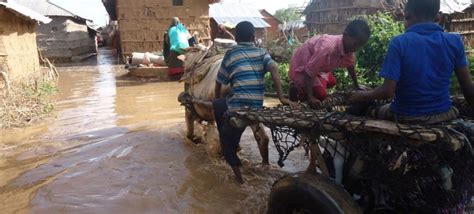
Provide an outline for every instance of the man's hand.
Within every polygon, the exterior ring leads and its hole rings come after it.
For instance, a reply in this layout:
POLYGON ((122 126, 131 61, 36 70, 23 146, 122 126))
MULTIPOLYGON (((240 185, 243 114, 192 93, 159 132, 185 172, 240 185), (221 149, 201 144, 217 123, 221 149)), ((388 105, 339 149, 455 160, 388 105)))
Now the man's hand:
POLYGON ((220 82, 216 81, 215 88, 215 92, 214 97, 215 99, 219 99, 221 97, 221 93, 222 85, 220 82))
POLYGON ((365 102, 374 100, 379 99, 387 99, 392 98, 395 94, 397 83, 396 81, 388 79, 385 79, 383 85, 372 90, 363 91, 359 91, 353 94, 348 100, 351 103, 361 102, 365 102))
POLYGON ((311 108, 316 109, 320 107, 321 105, 321 101, 318 99, 312 96, 310 97, 309 97, 308 101, 311 108))
POLYGON ((367 91, 360 91, 355 93, 349 97, 349 102, 351 103, 355 103, 367 101, 368 99, 367 91))
POLYGON ((456 73, 456 75, 462 91, 465 98, 468 102, 470 104, 471 108, 474 108, 474 84, 472 83, 471 76, 469 70, 467 66, 462 68, 456 69, 455 75, 456 73))
POLYGON ((358 84, 357 75, 355 70, 355 66, 351 66, 347 68, 348 73, 352 80, 355 88, 357 89, 360 88, 360 85, 358 84))
POLYGON ((291 109, 299 109, 300 107, 299 103, 295 102, 293 102, 285 98, 280 98, 280 102, 285 105, 289 105, 291 109))
POLYGON ((365 91, 371 90, 371 88, 367 86, 359 84, 357 88, 356 89, 356 90, 360 90, 365 91))

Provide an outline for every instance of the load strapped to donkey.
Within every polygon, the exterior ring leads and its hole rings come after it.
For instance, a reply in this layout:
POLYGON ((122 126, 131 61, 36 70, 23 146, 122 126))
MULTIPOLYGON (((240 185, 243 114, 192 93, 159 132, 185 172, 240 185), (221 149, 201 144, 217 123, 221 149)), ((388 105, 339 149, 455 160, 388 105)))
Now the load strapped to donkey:
MULTIPOLYGON (((319 161, 320 174, 306 173, 288 176, 275 183, 269 201, 269 213, 291 213, 295 211, 306 213, 355 213, 359 212, 376 213, 382 212, 397 213, 462 213, 467 204, 471 201, 474 165, 473 151, 472 147, 474 140, 474 123, 471 119, 474 114, 461 97, 453 99, 462 116, 458 120, 436 125, 427 126, 403 124, 395 122, 372 119, 366 116, 354 116, 347 113, 354 109, 345 103, 349 93, 340 93, 333 95, 322 103, 322 110, 314 110, 306 108, 295 110, 285 106, 278 106, 273 108, 249 109, 238 112, 239 116, 231 122, 236 126, 243 126, 254 123, 261 123, 270 128, 273 140, 280 155, 279 165, 283 167, 283 162, 296 147, 303 146, 307 149, 311 148, 312 156, 319 161), (354 196, 359 203, 355 203, 354 196)), ((358 107, 357 112, 365 112, 371 106, 364 106, 363 111, 358 107)))

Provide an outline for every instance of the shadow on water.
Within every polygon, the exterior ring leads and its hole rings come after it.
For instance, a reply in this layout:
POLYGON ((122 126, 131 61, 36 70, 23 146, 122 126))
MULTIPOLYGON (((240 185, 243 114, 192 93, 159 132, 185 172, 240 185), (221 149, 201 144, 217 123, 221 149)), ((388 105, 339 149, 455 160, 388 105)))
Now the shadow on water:
MULTIPOLYGON (((241 157, 244 164, 243 174, 248 183, 240 187, 234 183, 231 169, 222 161, 208 156, 203 146, 188 145, 184 143, 184 110, 176 100, 183 87, 180 83, 170 82, 166 83, 128 79, 122 65, 115 65, 110 51, 101 50, 96 65, 60 67, 59 92, 56 96, 56 115, 40 124, 29 128, 2 131, 0 142, 0 210, 4 213, 196 213, 262 213, 266 208, 267 196, 274 181, 286 173, 303 170, 306 159, 303 151, 297 151, 291 155, 284 169, 273 167, 266 168, 259 165, 260 159, 256 143, 248 129, 243 137, 241 157)), ((274 148, 270 148, 270 158, 275 165, 278 156, 274 148)))

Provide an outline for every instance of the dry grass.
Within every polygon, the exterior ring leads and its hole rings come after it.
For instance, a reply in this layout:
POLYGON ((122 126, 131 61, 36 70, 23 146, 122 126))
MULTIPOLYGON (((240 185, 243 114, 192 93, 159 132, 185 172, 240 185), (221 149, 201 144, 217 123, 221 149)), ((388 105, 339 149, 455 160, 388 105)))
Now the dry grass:
POLYGON ((50 99, 50 95, 57 91, 55 81, 58 76, 58 72, 52 63, 47 59, 40 57, 44 64, 48 69, 43 70, 33 83, 29 83, 11 84, 6 75, 3 75, 3 79, 6 84, 2 90, 0 87, 0 96, 1 100, 0 105, 0 129, 4 129, 14 127, 22 127, 30 125, 34 122, 38 121, 42 119, 54 110, 54 107, 50 99))
POLYGON ((5 91, 1 96, 2 100, 0 104, 0 129, 15 127, 21 127, 26 126, 45 117, 47 115, 52 112, 54 108, 48 96, 55 91, 54 83, 48 82, 40 82, 42 83, 25 86, 12 86, 9 91, 5 91))

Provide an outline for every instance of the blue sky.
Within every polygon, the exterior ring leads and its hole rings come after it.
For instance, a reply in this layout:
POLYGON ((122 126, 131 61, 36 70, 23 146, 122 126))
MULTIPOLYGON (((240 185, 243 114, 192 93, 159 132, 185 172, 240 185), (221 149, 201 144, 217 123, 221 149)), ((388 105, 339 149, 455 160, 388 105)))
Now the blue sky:
MULTIPOLYGON (((107 18, 107 14, 101 0, 49 0, 76 14, 88 19, 93 20, 95 24, 101 25, 105 25, 107 18)), ((309 0, 223 0, 224 2, 233 3, 253 4, 257 9, 265 9, 272 13, 274 13, 277 9, 289 7, 287 6, 291 5, 300 6, 309 0)))

